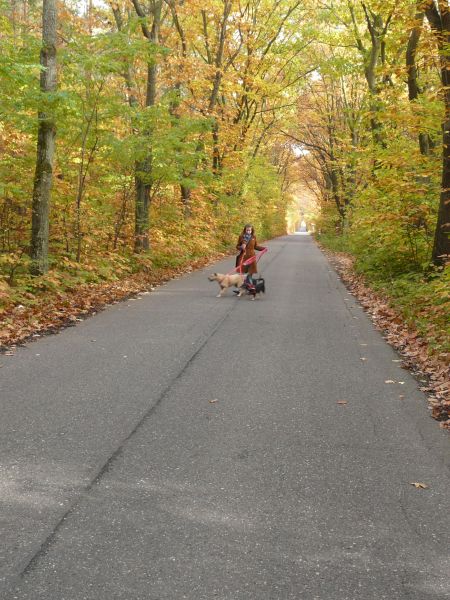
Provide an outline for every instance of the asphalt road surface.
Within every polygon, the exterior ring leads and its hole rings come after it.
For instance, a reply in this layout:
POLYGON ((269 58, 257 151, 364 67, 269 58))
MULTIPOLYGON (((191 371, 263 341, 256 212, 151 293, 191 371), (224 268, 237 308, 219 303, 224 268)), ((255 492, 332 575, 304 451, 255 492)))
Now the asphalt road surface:
POLYGON ((60 334, 39 339, 9 356, 0 356, 0 596, 1 600, 439 600, 450 597, 450 437, 431 420, 416 380, 400 367, 399 359, 346 289, 309 236, 294 236, 275 239, 260 263, 268 294, 255 301, 229 294, 217 299, 218 286, 205 278, 213 269, 224 273, 232 267, 232 259, 173 281, 142 297, 115 305, 60 334), (427 489, 415 488, 413 482, 427 484, 427 489))

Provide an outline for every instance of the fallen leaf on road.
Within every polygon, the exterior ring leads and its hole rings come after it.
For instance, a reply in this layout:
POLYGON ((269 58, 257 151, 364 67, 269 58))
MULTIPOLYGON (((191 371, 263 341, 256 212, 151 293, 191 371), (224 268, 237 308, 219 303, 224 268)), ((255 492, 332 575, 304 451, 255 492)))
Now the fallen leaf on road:
POLYGON ((392 384, 397 383, 393 380, 385 380, 385 383, 388 384, 392 384))
POLYGON ((368 359, 365 357, 360 357, 361 362, 362 361, 366 361, 368 359))
POLYGON ((417 482, 411 482, 410 484, 417 488, 418 489, 427 489, 429 486, 423 483, 417 482))
POLYGON ((404 399, 405 397, 405 395, 399 395, 400 400, 401 399, 404 399))
POLYGON ((340 400, 336 402, 338 403, 336 404, 345 405, 349 402, 346 400, 340 400))
POLYGON ((213 399, 208 401, 210 402, 208 403, 217 403, 218 401, 218 399, 213 399))

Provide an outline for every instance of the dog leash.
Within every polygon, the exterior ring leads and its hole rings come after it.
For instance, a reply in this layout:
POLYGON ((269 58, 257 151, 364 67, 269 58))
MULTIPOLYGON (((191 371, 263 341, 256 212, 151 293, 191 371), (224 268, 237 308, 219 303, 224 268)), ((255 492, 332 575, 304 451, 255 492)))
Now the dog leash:
POLYGON ((245 261, 241 260, 238 266, 226 274, 227 276, 232 274, 235 272, 239 272, 242 276, 243 272, 243 267, 251 264, 254 262, 258 262, 263 255, 268 251, 268 248, 265 247, 265 248, 256 255, 255 255, 251 257, 245 261))

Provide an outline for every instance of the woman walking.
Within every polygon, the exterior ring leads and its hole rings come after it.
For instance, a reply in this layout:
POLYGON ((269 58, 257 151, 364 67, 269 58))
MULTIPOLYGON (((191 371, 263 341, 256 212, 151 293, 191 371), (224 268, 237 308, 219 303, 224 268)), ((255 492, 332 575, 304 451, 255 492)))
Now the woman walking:
POLYGON ((241 272, 246 273, 246 278, 243 285, 250 291, 253 287, 254 288, 253 275, 257 273, 257 269, 256 260, 252 261, 250 264, 243 266, 243 263, 256 256, 255 251, 261 251, 266 249, 258 245, 255 234, 254 227, 250 224, 246 224, 238 239, 236 247, 240 252, 236 259, 236 267, 240 267, 241 272))

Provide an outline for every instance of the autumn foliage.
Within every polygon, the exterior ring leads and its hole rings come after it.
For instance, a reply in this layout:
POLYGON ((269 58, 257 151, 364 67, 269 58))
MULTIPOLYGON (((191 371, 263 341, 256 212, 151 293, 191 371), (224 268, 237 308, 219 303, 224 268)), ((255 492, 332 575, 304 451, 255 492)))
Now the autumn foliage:
POLYGON ((4 311, 16 303, 29 304, 40 293, 69 289, 80 284, 113 280, 144 270, 174 267, 229 247, 244 222, 253 221, 261 239, 286 232, 285 212, 290 200, 285 174, 294 153, 280 161, 278 150, 280 142, 279 123, 294 111, 296 86, 309 69, 298 48, 308 40, 296 30, 304 15, 304 6, 287 2, 251 2, 237 6, 231 2, 159 1, 100 4, 59 3, 57 39, 58 86, 49 92, 39 88, 39 60, 42 5, 23 1, 1 4, 2 41, 0 142, 2 154, 0 169, 0 257, 1 291, 4 311), (31 202, 35 169, 38 114, 50 115, 57 128, 49 220, 49 272, 30 276, 31 202))

